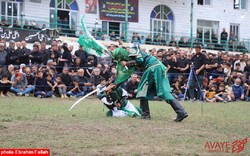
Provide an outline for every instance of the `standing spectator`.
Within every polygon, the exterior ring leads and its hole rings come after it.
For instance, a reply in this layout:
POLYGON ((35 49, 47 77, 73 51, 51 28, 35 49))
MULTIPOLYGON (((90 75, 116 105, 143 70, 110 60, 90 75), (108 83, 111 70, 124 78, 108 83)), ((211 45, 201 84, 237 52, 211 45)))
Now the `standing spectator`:
POLYGON ((244 68, 244 74, 245 72, 247 79, 249 77, 250 73, 250 60, 248 60, 246 66, 244 68))
POLYGON ((240 63, 240 70, 243 72, 246 65, 246 63, 244 59, 244 55, 243 54, 239 55, 238 61, 237 59, 234 63, 234 69, 236 69, 236 64, 239 63, 240 63))
POLYGON ((216 70, 218 67, 218 63, 214 57, 215 56, 211 53, 209 54, 208 55, 207 61, 205 67, 207 74, 207 78, 209 79, 216 78, 217 75, 214 75, 212 74, 214 70, 216 70))
MULTIPOLYGON (((71 59, 70 62, 72 61, 72 57, 70 52, 69 51, 67 43, 64 43, 62 47, 63 53, 62 52, 62 57, 59 57, 58 60, 58 65, 59 69, 61 69, 66 66, 69 67, 70 67, 69 60, 67 59, 71 59)), ((59 74, 61 71, 62 70, 58 70, 59 74)))
POLYGON ((16 94, 20 96, 26 95, 24 96, 29 96, 29 93, 35 89, 35 87, 34 86, 30 87, 28 86, 28 82, 25 74, 24 73, 20 73, 20 69, 19 66, 15 66, 15 73, 11 78, 11 82, 12 80, 13 84, 11 88, 11 91, 16 94))
MULTIPOLYGON (((29 65, 29 56, 31 51, 29 50, 31 49, 26 48, 26 43, 27 42, 23 41, 20 43, 22 44, 22 48, 20 52, 19 53, 19 57, 21 65, 22 64, 29 65)), ((17 45, 18 47, 18 42, 17 45)))
POLYGON ((42 41, 41 46, 40 52, 42 56, 41 61, 42 59, 42 64, 44 64, 45 65, 49 59, 49 53, 47 49, 46 48, 46 44, 47 43, 43 42, 42 41))
POLYGON ((224 27, 222 32, 221 33, 221 37, 220 35, 221 39, 221 45, 224 47, 226 47, 226 45, 228 37, 228 33, 227 33, 225 28, 224 27))
POLYGON ((168 75, 169 82, 171 85, 176 78, 177 80, 177 59, 173 56, 173 52, 172 54, 167 54, 166 57, 166 61, 162 63, 164 63, 165 66, 166 64, 167 70, 167 74, 168 72, 167 76, 168 75))
POLYGON ((234 94, 233 99, 234 100, 244 100, 244 90, 242 86, 241 85, 241 80, 242 79, 238 78, 234 81, 236 82, 232 85, 233 96, 234 94))
POLYGON ((206 57, 205 55, 201 53, 201 47, 200 45, 196 45, 195 48, 196 53, 191 59, 191 63, 192 63, 194 67, 193 68, 196 75, 198 79, 198 82, 197 82, 196 83, 196 79, 194 75, 191 75, 190 83, 189 86, 190 86, 189 91, 191 100, 194 100, 195 94, 195 89, 197 89, 197 99, 200 99, 201 95, 200 94, 201 91, 197 83, 200 83, 199 84, 200 88, 201 87, 203 79, 204 73, 205 64, 207 61, 206 62, 206 57))
POLYGON ((80 44, 79 47, 79 49, 75 51, 75 56, 79 58, 80 58, 81 62, 81 65, 85 65, 87 63, 86 59, 87 61, 87 55, 86 50, 85 52, 83 48, 80 44))
POLYGON ((1 43, 0 41, 0 65, 7 65, 7 52, 4 48, 4 43, 1 43))
POLYGON ((233 31, 230 32, 229 41, 230 47, 229 48, 233 51, 234 51, 236 46, 237 46, 238 37, 235 35, 233 31))
POLYGON ((180 54, 180 58, 177 59, 177 69, 179 73, 189 73, 189 70, 188 70, 190 66, 190 60, 186 58, 186 53, 183 51, 181 51, 180 54))
POLYGON ((9 43, 9 47, 7 49, 7 62, 8 66, 9 64, 18 65, 19 65, 20 61, 19 63, 19 58, 18 54, 19 55, 17 51, 15 51, 15 43, 12 39, 9 43))
POLYGON ((29 56, 30 59, 32 64, 41 64, 42 62, 42 55, 40 51, 39 50, 39 46, 36 44, 34 44, 33 47, 33 49, 29 56))
POLYGON ((137 74, 132 74, 131 77, 130 81, 127 83, 125 87, 127 89, 125 89, 128 93, 128 98, 131 99, 135 99, 136 97, 137 88, 139 83, 137 80, 138 77, 137 74))

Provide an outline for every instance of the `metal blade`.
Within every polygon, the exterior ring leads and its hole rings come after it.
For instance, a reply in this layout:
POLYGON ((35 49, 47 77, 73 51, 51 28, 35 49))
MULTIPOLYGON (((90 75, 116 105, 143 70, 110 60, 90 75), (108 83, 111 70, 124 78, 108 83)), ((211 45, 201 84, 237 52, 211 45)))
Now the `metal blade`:
POLYGON ((73 104, 69 110, 70 111, 81 101, 91 95, 98 91, 100 89, 97 89, 87 94, 78 100, 73 104))

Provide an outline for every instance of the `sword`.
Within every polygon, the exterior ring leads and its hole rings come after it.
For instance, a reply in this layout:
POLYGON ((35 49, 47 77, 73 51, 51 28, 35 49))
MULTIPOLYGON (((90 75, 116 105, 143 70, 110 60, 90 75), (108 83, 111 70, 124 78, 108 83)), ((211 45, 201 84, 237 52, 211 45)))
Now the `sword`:
POLYGON ((84 96, 78 100, 73 104, 69 110, 70 111, 81 101, 91 95, 95 93, 99 90, 101 89, 98 88, 89 93, 84 96))
POLYGON ((101 90, 110 84, 108 81, 105 85, 99 88, 98 88, 87 94, 78 100, 73 104, 69 110, 70 111, 81 101, 88 97, 89 96, 99 91, 103 91, 101 90))

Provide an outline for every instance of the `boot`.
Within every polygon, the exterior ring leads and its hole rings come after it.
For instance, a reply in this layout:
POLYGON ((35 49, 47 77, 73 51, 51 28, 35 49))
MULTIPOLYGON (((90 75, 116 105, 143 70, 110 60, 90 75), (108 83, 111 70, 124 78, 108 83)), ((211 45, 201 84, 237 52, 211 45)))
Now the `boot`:
POLYGON ((150 113, 149 109, 148 100, 146 98, 142 98, 141 100, 140 98, 140 106, 142 110, 141 118, 144 119, 148 119, 148 121, 151 117, 150 118, 150 113))
POLYGON ((186 111, 184 109, 176 99, 172 99, 174 100, 170 100, 169 103, 174 110, 177 114, 177 116, 175 120, 173 121, 177 122, 180 122, 184 119, 188 117, 188 115, 186 111))

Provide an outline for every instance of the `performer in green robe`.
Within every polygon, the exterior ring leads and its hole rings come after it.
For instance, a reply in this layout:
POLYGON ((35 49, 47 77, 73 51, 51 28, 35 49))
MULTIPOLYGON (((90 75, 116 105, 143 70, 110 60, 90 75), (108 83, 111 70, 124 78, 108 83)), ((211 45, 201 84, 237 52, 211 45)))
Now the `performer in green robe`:
POLYGON ((135 70, 135 67, 140 67, 144 69, 144 73, 137 89, 137 98, 140 98, 140 106, 142 110, 142 119, 150 119, 150 112, 148 104, 148 100, 153 99, 154 95, 156 95, 164 100, 171 105, 174 110, 177 114, 175 121, 180 122, 188 116, 186 112, 180 104, 174 97, 171 92, 170 85, 167 77, 166 68, 161 62, 154 57, 142 51, 137 48, 132 48, 128 51, 122 48, 117 48, 113 53, 113 57, 117 62, 117 75, 115 83, 116 85, 120 85, 122 82, 126 81, 135 70))

